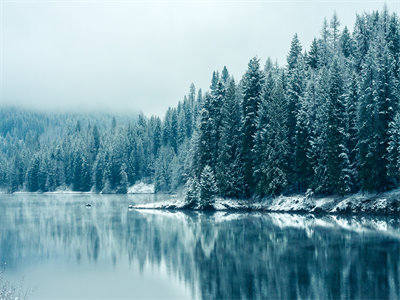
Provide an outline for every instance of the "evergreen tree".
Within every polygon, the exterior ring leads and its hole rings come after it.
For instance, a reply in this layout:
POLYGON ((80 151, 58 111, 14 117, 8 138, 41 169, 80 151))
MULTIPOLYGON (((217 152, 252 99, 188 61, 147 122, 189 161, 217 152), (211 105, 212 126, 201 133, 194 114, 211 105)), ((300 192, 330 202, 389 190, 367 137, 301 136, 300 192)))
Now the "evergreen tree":
POLYGON ((94 125, 92 132, 92 154, 93 152, 95 156, 96 155, 100 147, 100 134, 97 125, 94 125))
POLYGON ((354 191, 358 184, 357 163, 357 145, 358 135, 357 118, 358 98, 359 100, 358 91, 358 81, 356 73, 351 69, 351 74, 347 74, 347 82, 345 85, 345 107, 346 112, 345 125, 345 129, 347 141, 346 142, 346 147, 349 153, 349 160, 352 177, 351 181, 353 186, 354 191))
POLYGON ((243 196, 243 170, 240 149, 241 151, 240 138, 240 105, 236 93, 236 86, 234 80, 230 79, 229 83, 227 83, 226 94, 225 100, 222 105, 221 112, 221 117, 222 121, 221 126, 221 135, 218 148, 218 156, 216 170, 216 179, 221 195, 228 197, 238 197, 243 196))
POLYGON ((28 168, 26 177, 27 187, 28 191, 33 192, 35 192, 39 190, 39 174, 40 164, 40 160, 38 156, 35 156, 31 161, 30 167, 28 168))
POLYGON ((256 164, 254 168, 254 176, 257 181, 256 192, 261 196, 278 194, 284 191, 288 184, 287 175, 287 160, 288 156, 287 129, 286 124, 281 122, 287 118, 287 104, 283 86, 284 80, 282 75, 279 74, 275 84, 271 71, 267 76, 266 84, 264 89, 262 102, 261 102, 257 118, 257 129, 255 141, 256 164))
POLYGON ((97 192, 101 192, 104 187, 104 176, 103 178, 104 172, 104 165, 103 154, 99 154, 96 159, 93 168, 93 176, 94 190, 97 192))
POLYGON ((391 123, 389 132, 390 138, 388 149, 388 175, 391 180, 392 186, 398 186, 400 179, 400 115, 398 112, 394 119, 391 123))
POLYGON ((340 44, 341 52, 345 58, 349 58, 353 53, 354 49, 353 42, 352 38, 348 29, 347 26, 346 26, 342 32, 340 39, 340 44))
POLYGON ((264 75, 260 68, 258 58, 252 58, 248 64, 248 68, 243 78, 242 87, 243 98, 242 103, 242 126, 241 130, 242 134, 242 154, 244 174, 244 187, 246 196, 250 196, 254 189, 253 171, 254 165, 254 155, 253 151, 254 143, 254 137, 256 130, 256 123, 258 107, 261 100, 262 93, 264 82, 264 75))
POLYGON ((82 166, 82 158, 80 154, 79 153, 75 153, 73 164, 73 176, 72 187, 74 191, 81 191, 82 181, 82 173, 83 175, 82 166))
POLYGON ((196 206, 199 200, 199 185, 196 178, 189 178, 185 185, 185 192, 186 190, 185 197, 185 203, 187 208, 192 208, 196 206))
POLYGON ((294 153, 295 167, 294 171, 297 185, 297 191, 304 192, 309 187, 310 181, 312 174, 312 166, 308 156, 311 148, 311 136, 310 115, 311 106, 307 98, 304 94, 299 100, 300 100, 299 108, 297 112, 296 119, 295 146, 296 145, 294 153))
POLYGON ((216 86, 214 87, 210 96, 210 102, 208 107, 209 115, 210 134, 211 144, 210 146, 211 154, 209 165, 213 170, 215 172, 218 155, 218 150, 220 139, 221 124, 222 122, 221 107, 225 101, 226 95, 226 89, 224 85, 220 79, 217 83, 211 83, 216 86))
POLYGON ((313 175, 312 182, 310 187, 317 193, 326 193, 329 188, 329 184, 327 181, 327 130, 327 126, 326 121, 328 117, 328 111, 329 95, 326 88, 329 84, 329 73, 327 67, 323 65, 316 76, 312 76, 305 95, 310 106, 309 112, 310 124, 310 148, 307 154, 313 171, 313 175))
POLYGON ((92 167, 89 161, 89 158, 85 156, 83 156, 82 159, 81 173, 80 186, 80 191, 86 191, 84 192, 90 191, 90 190, 92 186, 92 167))
POLYGON ((288 175, 289 183, 294 186, 297 191, 300 187, 296 173, 302 171, 301 161, 297 162, 296 158, 299 157, 306 156, 306 149, 300 148, 304 145, 296 145, 296 138, 300 136, 295 134, 298 132, 297 121, 299 113, 301 98, 304 92, 305 80, 304 73, 305 71, 302 54, 302 48, 296 34, 293 38, 289 55, 287 59, 288 65, 287 75, 288 79, 287 84, 287 97, 288 101, 287 112, 287 124, 286 124, 288 132, 288 146, 292 154, 288 157, 289 161, 289 165, 294 167, 288 175), (301 150, 304 153, 300 153, 301 150))
POLYGON ((230 78, 229 73, 226 66, 224 66, 222 71, 221 74, 221 80, 224 85, 226 85, 228 82, 230 78))
POLYGON ((212 163, 212 156, 213 152, 211 147, 213 146, 212 131, 213 125, 210 116, 211 96, 208 94, 206 94, 204 100, 203 106, 200 113, 199 119, 198 132, 196 140, 196 159, 193 165, 194 171, 197 177, 199 178, 204 166, 212 163))
POLYGON ((171 192, 171 163, 174 157, 174 152, 172 148, 168 147, 163 147, 165 148, 161 148, 159 157, 157 158, 154 178, 155 184, 155 188, 156 192, 171 192))
POLYGON ((128 189, 128 179, 126 171, 126 165, 124 164, 122 164, 120 172, 120 182, 117 188, 117 191, 115 191, 119 194, 126 194, 128 189))
POLYGON ((218 191, 217 188, 214 175, 212 170, 210 166, 206 165, 203 170, 200 177, 199 198, 199 203, 198 207, 203 210, 212 209, 215 199, 215 197, 218 191))
POLYGON ((340 62, 337 56, 335 57, 329 72, 328 107, 327 132, 326 138, 327 146, 326 150, 327 154, 326 168, 327 170, 327 180, 330 184, 330 192, 342 194, 342 195, 350 192, 351 188, 351 168, 349 158, 349 152, 347 148, 345 127, 346 123, 346 116, 345 95, 342 71, 340 68, 340 62))
POLYGON ((362 79, 360 87, 360 106, 358 118, 359 126, 359 140, 358 144, 359 162, 359 174, 361 182, 361 187, 366 190, 383 190, 389 187, 389 178, 387 177, 388 159, 387 150, 389 146, 389 125, 393 120, 397 110, 398 96, 398 91, 397 82, 394 75, 394 61, 382 36, 378 36, 376 40, 372 43, 366 56, 362 69, 362 79))
POLYGON ((335 12, 331 20, 330 25, 331 31, 331 35, 330 35, 332 40, 331 42, 333 50, 336 52, 339 46, 340 30, 339 32, 340 23, 337 15, 336 12, 335 12))
POLYGON ((310 49, 307 56, 307 63, 310 68, 314 70, 318 68, 319 66, 319 52, 317 39, 314 38, 311 45, 310 49))

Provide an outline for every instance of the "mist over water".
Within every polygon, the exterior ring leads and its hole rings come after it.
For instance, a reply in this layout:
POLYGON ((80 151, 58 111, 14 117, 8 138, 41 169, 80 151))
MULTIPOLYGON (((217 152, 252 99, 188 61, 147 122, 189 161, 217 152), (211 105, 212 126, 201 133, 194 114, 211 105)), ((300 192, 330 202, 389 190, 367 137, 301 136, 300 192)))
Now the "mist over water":
POLYGON ((108 297, 138 298, 159 297, 175 299, 190 298, 353 298, 398 298, 400 285, 400 241, 399 220, 388 218, 356 217, 349 218, 332 216, 316 217, 308 215, 264 214, 194 213, 127 210, 128 203, 135 203, 162 200, 170 196, 24 195, 10 195, 0 197, 0 251, 2 261, 7 262, 7 274, 12 278, 24 278, 24 284, 34 288, 32 298, 39 299, 65 297, 91 298, 108 297), (92 208, 86 208, 85 203, 92 203, 92 208))

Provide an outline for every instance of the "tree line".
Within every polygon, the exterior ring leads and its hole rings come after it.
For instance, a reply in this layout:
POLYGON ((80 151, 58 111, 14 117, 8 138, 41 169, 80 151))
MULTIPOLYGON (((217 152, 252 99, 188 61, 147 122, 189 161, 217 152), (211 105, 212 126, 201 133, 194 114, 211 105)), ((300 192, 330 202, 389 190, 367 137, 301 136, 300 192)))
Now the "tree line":
POLYGON ((310 191, 320 195, 334 194, 343 195, 359 191, 382 191, 397 187, 400 179, 400 117, 399 108, 400 28, 398 16, 385 8, 381 11, 357 15, 353 31, 341 26, 336 14, 323 24, 320 36, 315 38, 308 49, 303 49, 297 34, 293 37, 285 66, 280 66, 268 59, 262 68, 258 57, 251 58, 244 76, 237 82, 229 73, 226 67, 213 73, 210 88, 203 93, 192 84, 187 94, 177 107, 169 108, 164 118, 155 117, 147 118, 140 114, 122 122, 111 116, 94 117, 86 115, 83 122, 77 116, 47 117, 53 120, 42 125, 43 119, 36 113, 7 108, 1 109, 1 132, 0 184, 9 190, 50 191, 62 186, 74 190, 125 193, 128 186, 139 180, 154 182, 157 191, 172 192, 186 184, 188 201, 194 203, 200 198, 206 207, 215 195, 234 198, 261 197, 310 191), (29 126, 22 126, 20 122, 28 122, 29 126), (48 131, 53 132, 52 138, 48 138, 48 131))

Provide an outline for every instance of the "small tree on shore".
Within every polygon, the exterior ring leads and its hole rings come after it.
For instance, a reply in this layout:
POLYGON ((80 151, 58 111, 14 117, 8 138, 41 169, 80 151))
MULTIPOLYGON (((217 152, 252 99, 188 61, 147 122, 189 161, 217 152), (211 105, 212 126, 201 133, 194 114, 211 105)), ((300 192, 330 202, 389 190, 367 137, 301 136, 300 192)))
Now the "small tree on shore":
POLYGON ((191 208, 195 206, 199 200, 199 185, 196 179, 194 178, 189 178, 187 182, 186 183, 185 205, 186 207, 191 208))
POLYGON ((215 200, 215 196, 217 193, 217 187, 214 174, 210 166, 206 165, 203 170, 201 174, 200 181, 200 188, 199 186, 200 191, 199 208, 202 209, 211 209, 213 206, 215 200))

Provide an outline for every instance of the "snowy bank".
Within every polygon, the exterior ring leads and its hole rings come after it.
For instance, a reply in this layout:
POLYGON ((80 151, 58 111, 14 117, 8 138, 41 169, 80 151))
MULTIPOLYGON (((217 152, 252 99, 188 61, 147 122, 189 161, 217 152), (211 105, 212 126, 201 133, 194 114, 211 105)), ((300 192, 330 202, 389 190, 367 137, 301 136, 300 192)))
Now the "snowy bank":
POLYGON ((143 182, 138 182, 133 185, 134 186, 129 187, 127 193, 130 194, 154 194, 155 192, 155 188, 154 184, 147 184, 143 182))
MULTIPOLYGON (((304 195, 286 196, 264 199, 260 201, 250 200, 238 200, 217 198, 213 206, 216 211, 257 211, 274 212, 313 213, 344 214, 344 213, 365 214, 380 214, 385 215, 396 214, 400 214, 400 189, 396 189, 385 193, 359 193, 342 197, 337 196, 325 197, 308 197, 304 195)), ((133 206, 138 209, 162 209, 177 210, 188 209, 183 199, 173 199, 163 202, 140 204, 133 206)))

